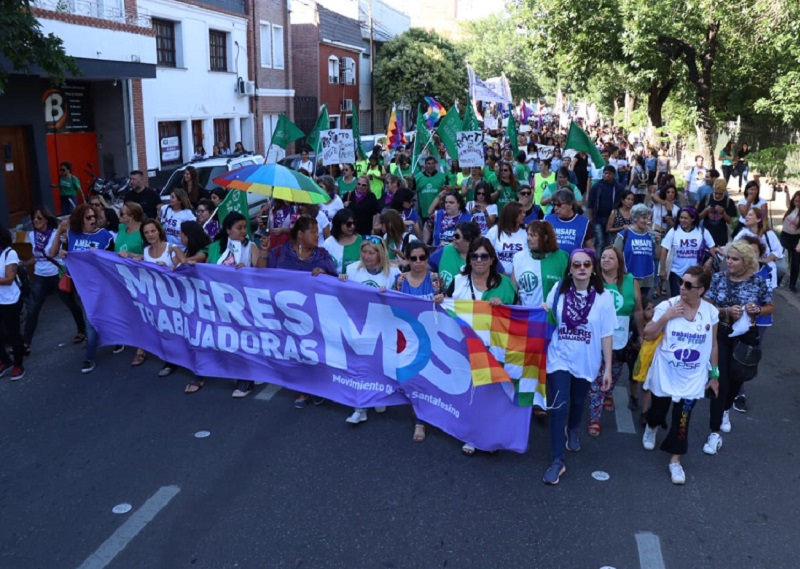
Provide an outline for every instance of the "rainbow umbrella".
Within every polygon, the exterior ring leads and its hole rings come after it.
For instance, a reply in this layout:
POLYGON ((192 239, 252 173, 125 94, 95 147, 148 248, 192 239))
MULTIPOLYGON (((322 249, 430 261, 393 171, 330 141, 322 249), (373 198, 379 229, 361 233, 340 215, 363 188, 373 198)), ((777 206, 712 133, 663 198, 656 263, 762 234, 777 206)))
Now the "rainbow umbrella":
POLYGON ((311 178, 289 168, 276 164, 260 164, 247 166, 230 171, 223 175, 213 179, 213 183, 226 188, 261 194, 290 202, 301 203, 322 204, 330 201, 330 196, 311 178))

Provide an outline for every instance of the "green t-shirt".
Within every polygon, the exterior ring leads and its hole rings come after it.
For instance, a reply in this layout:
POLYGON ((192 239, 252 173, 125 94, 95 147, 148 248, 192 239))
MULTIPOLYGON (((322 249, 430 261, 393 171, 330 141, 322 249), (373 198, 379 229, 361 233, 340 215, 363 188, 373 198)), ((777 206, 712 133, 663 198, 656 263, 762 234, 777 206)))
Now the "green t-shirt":
POLYGON ((556 183, 556 176, 554 172, 551 172, 549 176, 545 178, 539 173, 536 174, 534 178, 534 189, 533 202, 537 205, 541 205, 541 199, 544 192, 550 184, 556 183))
POLYGON ((381 174, 381 170, 380 166, 371 169, 367 169, 365 175, 372 175, 373 179, 369 181, 370 185, 370 189, 375 196, 379 199, 383 196, 383 191, 384 181, 380 178, 381 174))
POLYGON ((417 198, 418 210, 421 218, 426 219, 429 217, 429 209, 434 200, 442 190, 446 183, 446 176, 442 173, 438 171, 431 176, 427 176, 424 172, 416 173, 415 178, 417 193, 417 198))
POLYGON ((502 274, 500 275, 501 281, 497 287, 482 292, 481 300, 487 301, 493 298, 499 298, 502 304, 510 305, 514 304, 516 297, 516 290, 511 280, 508 276, 502 274))
POLYGON ((517 163, 514 167, 514 175, 519 181, 527 183, 529 178, 530 171, 526 164, 521 164, 517 163))
POLYGON ((75 176, 70 175, 69 177, 60 177, 59 182, 60 196, 69 197, 73 198, 77 196, 78 190, 80 190, 80 180, 75 176))
POLYGON ((517 195, 511 186, 507 185, 500 184, 498 190, 499 188, 499 193, 497 198, 495 201, 498 211, 498 216, 505 205, 509 203, 517 201, 517 195))
POLYGON ((444 282, 444 288, 446 291, 455 277, 466 263, 466 259, 462 258, 459 253, 452 244, 447 244, 442 250, 442 254, 438 268, 438 272, 444 282))
POLYGON ((359 160, 354 164, 356 176, 360 176, 365 174, 368 168, 369 164, 368 160, 359 160))
POLYGON ((345 182, 343 177, 337 178, 338 190, 338 194, 342 199, 348 193, 354 190, 357 182, 357 177, 353 177, 352 181, 349 183, 345 182))
POLYGON ((410 165, 405 169, 400 168, 395 162, 390 165, 390 173, 403 178, 412 174, 412 169, 410 165))
POLYGON ((487 169, 484 169, 484 178, 483 176, 484 181, 491 185, 495 190, 498 186, 498 179, 496 173, 487 169))
POLYGON ((621 291, 616 283, 605 283, 605 288, 610 291, 615 302, 615 309, 618 316, 629 317, 633 314, 635 303, 635 293, 634 278, 631 273, 626 273, 624 277, 621 291))
POLYGON ((131 233, 127 233, 127 228, 125 224, 121 223, 119 224, 117 237, 115 240, 115 251, 120 253, 124 251, 135 254, 143 254, 143 248, 144 248, 142 235, 140 231, 135 231, 131 233))

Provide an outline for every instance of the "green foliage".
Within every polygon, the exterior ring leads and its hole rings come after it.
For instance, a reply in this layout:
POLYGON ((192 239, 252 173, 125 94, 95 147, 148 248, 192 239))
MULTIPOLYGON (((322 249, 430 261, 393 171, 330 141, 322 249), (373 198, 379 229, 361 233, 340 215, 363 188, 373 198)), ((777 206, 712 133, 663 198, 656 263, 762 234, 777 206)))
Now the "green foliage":
POLYGON ((459 47, 436 33, 417 28, 412 28, 386 43, 377 54, 374 78, 377 102, 386 107, 390 107, 392 103, 407 104, 413 107, 427 96, 436 96, 447 108, 456 99, 464 100, 467 83, 467 76, 464 54, 459 47))
POLYGON ((800 175, 800 145, 795 144, 783 145, 785 146, 765 148, 748 155, 748 160, 750 164, 751 170, 756 170, 767 178, 771 178, 776 181, 782 181, 787 179, 787 177, 795 177, 800 175))
POLYGON ((65 54, 62 40, 53 34, 43 34, 39 23, 31 12, 29 0, 0 0, 0 53, 6 57, 10 65, 0 65, 0 94, 5 90, 9 75, 13 72, 29 72, 32 66, 37 66, 46 72, 48 76, 56 82, 60 82, 68 74, 77 76, 81 73, 73 58, 65 54))

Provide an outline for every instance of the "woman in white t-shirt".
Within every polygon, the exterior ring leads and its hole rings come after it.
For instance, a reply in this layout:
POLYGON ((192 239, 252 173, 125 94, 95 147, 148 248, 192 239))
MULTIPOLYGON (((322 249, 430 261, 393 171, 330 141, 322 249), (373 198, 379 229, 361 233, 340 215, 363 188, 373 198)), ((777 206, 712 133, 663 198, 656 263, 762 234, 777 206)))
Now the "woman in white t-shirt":
POLYGON ((712 257, 716 252, 716 246, 710 233, 699 226, 699 219, 696 209, 690 206, 686 206, 680 209, 677 226, 669 230, 661 242, 661 255, 659 273, 662 284, 667 276, 667 257, 670 251, 674 249, 672 263, 669 274, 669 283, 672 296, 677 296, 680 290, 681 277, 688 268, 701 262, 710 263, 712 257))
MULTIPOLYGON (((396 266, 390 264, 386 247, 382 239, 376 236, 366 236, 362 242, 360 261, 349 265, 345 274, 338 276, 341 281, 353 282, 376 288, 383 292, 391 288, 400 272, 396 266)), ((346 423, 357 424, 367 420, 367 408, 355 408, 353 414, 346 419, 346 423)), ((376 412, 382 413, 386 407, 376 407, 376 412)))
POLYGON ((602 389, 607 391, 612 386, 612 360, 613 336, 617 321, 613 296, 605 289, 594 250, 578 248, 571 252, 568 267, 563 280, 549 292, 545 306, 555 317, 556 327, 547 350, 547 397, 552 463, 545 473, 543 480, 546 484, 556 485, 566 469, 564 465, 564 449, 576 452, 580 450, 579 432, 587 396, 591 383, 596 377, 602 362, 606 362, 602 389))
POLYGON ((698 400, 703 398, 707 389, 711 389, 716 397, 719 392, 719 378, 717 340, 717 327, 719 320, 719 310, 712 304, 701 299, 711 284, 711 276, 701 266, 695 265, 687 269, 683 275, 679 295, 662 302, 656 307, 653 320, 645 326, 643 338, 647 340, 655 340, 663 333, 663 337, 658 344, 644 386, 652 395, 652 403, 646 415, 647 423, 642 443, 645 450, 654 450, 658 428, 664 421, 672 404, 672 418, 669 432, 659 448, 672 456, 669 465, 672 482, 676 484, 685 484, 685 475, 679 459, 688 452, 688 435, 691 413, 698 400))
POLYGON ((486 235, 490 228, 494 226, 497 219, 497 206, 491 202, 491 187, 485 182, 481 181, 476 184, 474 190, 476 199, 466 202, 466 211, 472 215, 472 220, 480 227, 482 235, 486 235))
POLYGON ((185 221, 196 221, 196 216, 191 209, 191 204, 185 191, 179 188, 176 188, 170 193, 169 204, 162 207, 160 213, 160 221, 166 235, 169 244, 181 246, 180 233, 180 226, 185 221))
POLYGON ((739 219, 740 226, 739 231, 745 223, 745 217, 751 209, 760 209, 762 214, 762 218, 768 218, 768 208, 766 200, 760 198, 760 187, 758 182, 753 180, 747 183, 744 190, 744 198, 740 199, 737 205, 740 214, 739 219))
POLYGON ((764 246, 765 252, 760 261, 767 264, 770 269, 769 283, 773 289, 778 287, 778 280, 776 260, 783 258, 783 247, 777 235, 770 229, 765 226, 763 217, 760 209, 755 208, 751 208, 745 217, 744 228, 739 231, 733 241, 738 241, 742 239, 746 236, 751 236, 757 238, 764 246))
POLYGON ((503 266, 505 274, 511 274, 513 270, 513 258, 516 253, 524 250, 527 246, 527 234, 524 228, 524 212, 521 205, 517 201, 506 203, 501 212, 497 224, 490 228, 486 235, 492 244, 497 254, 498 259, 503 266))
POLYGON ((12 346, 13 360, 9 357, 4 345, 0 351, 0 377, 4 376, 10 369, 12 373, 11 380, 15 381, 24 378, 25 370, 23 366, 24 350, 22 338, 20 333, 21 291, 16 279, 20 261, 16 252, 12 247, 11 232, 0 224, 0 337, 12 346))

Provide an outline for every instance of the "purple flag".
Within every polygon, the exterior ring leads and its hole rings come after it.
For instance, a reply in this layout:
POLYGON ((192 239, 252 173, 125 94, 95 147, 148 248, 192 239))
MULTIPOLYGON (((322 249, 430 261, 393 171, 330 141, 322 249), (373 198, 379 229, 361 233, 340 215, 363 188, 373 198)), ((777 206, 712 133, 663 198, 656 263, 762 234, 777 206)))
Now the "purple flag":
POLYGON ((325 397, 344 405, 367 407, 410 403, 419 418, 480 449, 526 452, 531 409, 516 407, 503 389, 503 383, 474 386, 466 340, 479 340, 471 329, 463 330, 458 321, 428 300, 351 283, 343 283, 333 277, 271 269, 235 269, 214 265, 181 266, 173 272, 154 264, 125 260, 108 251, 71 252, 66 261, 93 326, 98 330, 101 345, 132 344, 200 375, 267 382, 325 397))

